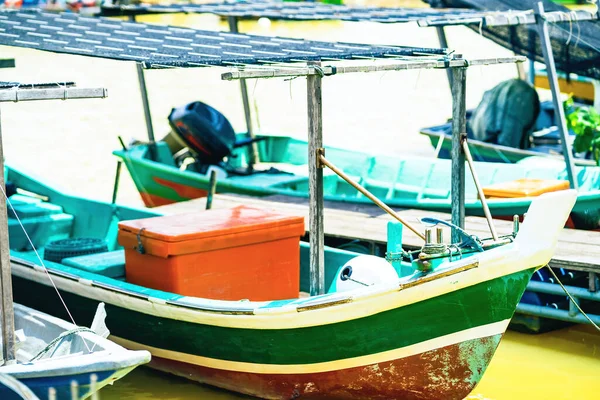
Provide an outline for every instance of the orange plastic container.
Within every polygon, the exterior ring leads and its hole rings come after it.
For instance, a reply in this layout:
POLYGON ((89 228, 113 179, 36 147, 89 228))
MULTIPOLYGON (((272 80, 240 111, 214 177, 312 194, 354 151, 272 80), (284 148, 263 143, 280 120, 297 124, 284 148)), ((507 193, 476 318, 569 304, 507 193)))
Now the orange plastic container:
POLYGON ((568 181, 562 180, 551 180, 524 178, 517 180, 495 184, 482 188, 484 195, 491 198, 507 198, 534 197, 546 193, 556 191, 569 189, 570 186, 568 181))
POLYGON ((238 300, 245 299, 260 301, 296 298, 299 294, 299 239, 305 233, 303 217, 288 216, 252 207, 241 206, 231 209, 209 210, 191 214, 173 215, 119 222, 118 242, 125 248, 126 270, 126 281, 142 286, 190 296, 224 300, 238 300))

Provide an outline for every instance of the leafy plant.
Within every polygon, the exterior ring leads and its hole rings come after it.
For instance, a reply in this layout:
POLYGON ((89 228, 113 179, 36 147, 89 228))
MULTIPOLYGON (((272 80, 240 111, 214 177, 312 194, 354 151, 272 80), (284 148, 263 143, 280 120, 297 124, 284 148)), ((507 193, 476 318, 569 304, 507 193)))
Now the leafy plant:
POLYGON ((573 145, 575 152, 591 152, 592 155, 597 165, 600 165, 600 113, 592 107, 586 106, 575 106, 572 98, 569 98, 564 104, 566 117, 568 126, 576 135, 573 145))

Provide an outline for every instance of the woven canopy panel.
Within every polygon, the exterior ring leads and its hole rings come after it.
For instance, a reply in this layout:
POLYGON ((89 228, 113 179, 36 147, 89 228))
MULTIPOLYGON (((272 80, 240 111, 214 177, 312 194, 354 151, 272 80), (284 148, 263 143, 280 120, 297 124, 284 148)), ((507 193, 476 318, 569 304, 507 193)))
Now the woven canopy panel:
MULTIPOLYGON (((574 73, 600 80, 600 22, 596 20, 559 24, 550 23, 549 30, 553 52, 557 68, 565 73, 574 73)), ((497 43, 517 53, 540 62, 544 61, 539 37, 537 33, 537 27, 533 25, 528 26, 496 27, 482 27, 482 34, 497 43)), ((479 10, 501 11, 506 10, 531 10, 539 0, 425 0, 433 6, 438 7, 467 7, 479 10)), ((569 9, 549 1, 543 0, 545 12, 557 12, 570 13, 569 9)), ((479 32, 478 26, 471 28, 479 32)))
POLYGON ((450 14, 455 17, 468 18, 480 16, 481 12, 470 10, 437 10, 425 7, 421 8, 354 7, 325 4, 317 2, 259 1, 227 1, 205 4, 181 3, 169 5, 153 5, 149 4, 127 5, 102 5, 102 15, 136 15, 154 13, 208 13, 223 16, 232 16, 244 18, 252 18, 265 17, 273 19, 294 20, 333 20, 356 21, 368 21, 384 23, 401 23, 431 18, 446 17, 450 14))
MULTIPOLYGON (((416 21, 422 26, 464 25, 473 24, 488 26, 529 24, 536 23, 532 12, 522 13, 523 7, 515 12, 507 10, 498 10, 463 8, 433 9, 425 7, 416 8, 353 7, 325 4, 314 2, 257 1, 239 0, 205 4, 181 3, 169 5, 136 4, 132 5, 112 5, 106 4, 101 7, 102 14, 107 16, 152 14, 161 13, 208 13, 222 16, 242 18, 253 18, 266 17, 271 19, 288 20, 326 20, 365 21, 383 23, 403 23, 416 21)), ((556 21, 570 21, 583 18, 589 19, 591 13, 581 10, 568 13, 556 13, 548 15, 549 19, 556 21)))
POLYGON ((257 36, 137 23, 105 18, 87 17, 67 13, 57 14, 32 10, 0 12, 0 45, 32 48, 55 52, 140 62, 147 68, 188 67, 227 65, 283 63, 314 60, 327 60, 369 58, 382 58, 431 55, 441 56, 449 53, 444 49, 439 49, 393 46, 379 46, 360 44, 313 41, 275 37, 257 36))

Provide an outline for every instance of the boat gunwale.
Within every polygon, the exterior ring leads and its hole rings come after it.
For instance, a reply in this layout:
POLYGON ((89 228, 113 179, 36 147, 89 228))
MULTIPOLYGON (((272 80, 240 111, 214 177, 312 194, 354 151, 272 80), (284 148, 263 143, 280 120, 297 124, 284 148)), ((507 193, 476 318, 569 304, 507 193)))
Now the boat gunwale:
MULTIPOLYGON (((84 284, 77 280, 57 275, 63 282, 55 280, 55 284, 61 290, 116 306, 130 309, 134 311, 165 318, 223 327, 257 329, 284 329, 317 326, 357 319, 416 303, 458 290, 504 277, 522 270, 540 267, 523 261, 522 254, 514 243, 481 253, 484 257, 471 256, 462 260, 452 268, 462 268, 460 272, 426 283, 432 286, 432 290, 424 291, 421 285, 410 287, 401 287, 400 281, 363 288, 349 292, 330 293, 306 299, 297 299, 290 302, 269 307, 269 302, 243 302, 246 306, 258 306, 252 309, 246 308, 241 310, 233 308, 211 307, 185 302, 185 297, 172 300, 153 301, 151 296, 135 296, 123 291, 115 291, 103 282, 89 281, 84 284), (331 299, 331 305, 307 310, 298 310, 319 297, 331 299), (456 280, 457 274, 468 274, 467 279, 456 280), (465 268, 465 266, 477 262, 478 268, 465 268), (100 292, 109 292, 116 296, 106 296, 100 292), (506 259, 516 260, 507 266, 506 259), (339 301, 351 297, 351 301, 339 301), (512 256, 507 257, 507 250, 512 256)), ((10 261, 15 265, 14 271, 15 275, 47 286, 51 286, 44 273, 33 268, 33 263, 17 259, 13 256, 10 261)), ((214 301, 221 305, 231 306, 234 301, 214 301)), ((49 267, 47 271, 53 275, 56 269, 49 267)))

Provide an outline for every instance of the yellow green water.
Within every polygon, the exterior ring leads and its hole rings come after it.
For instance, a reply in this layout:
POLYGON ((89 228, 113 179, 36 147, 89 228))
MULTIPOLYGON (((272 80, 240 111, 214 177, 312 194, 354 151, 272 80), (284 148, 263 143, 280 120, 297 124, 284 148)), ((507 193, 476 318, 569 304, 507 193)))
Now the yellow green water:
MULTIPOLYGON (((0 47, 3 57, 16 57, 17 69, 2 71, 3 79, 23 82, 73 80, 81 86, 108 87, 109 97, 103 100, 35 102, 2 105, 2 130, 5 156, 10 163, 35 174, 41 179, 75 194, 110 201, 116 160, 110 152, 119 147, 116 137, 144 139, 145 127, 133 64, 107 60, 43 53, 32 50, 0 47)), ((324 83, 324 143, 372 151, 385 151, 395 154, 433 154, 431 147, 426 138, 417 133, 419 128, 443 122, 452 112, 445 71, 409 71, 400 73, 376 73, 330 77, 324 83)), ((576 327, 547 334, 532 336, 508 332, 482 381, 470 398, 502 400, 575 400, 600 399, 600 336, 588 328, 576 327)), ((155 129, 158 138, 168 131, 167 115, 172 107, 194 100, 205 101, 223 112, 238 130, 244 126, 238 86, 235 82, 220 82, 220 69, 150 71, 146 74, 155 129)), ((413 24, 388 25, 382 24, 329 22, 311 23, 285 22, 269 23, 245 21, 239 26, 242 31, 258 34, 303 37, 317 40, 437 46, 435 30, 418 28, 413 24)), ((287 134, 304 138, 306 134, 306 88, 301 78, 293 81, 271 80, 249 84, 262 131, 287 134)), ((140 368, 101 393, 101 399, 238 399, 243 397, 152 371, 146 368, 140 368)), ((473 67, 468 72, 467 107, 475 107, 484 92, 500 81, 515 76, 515 66, 506 65, 494 67, 473 67)), ((451 47, 468 57, 506 56, 511 54, 466 28, 456 27, 447 31, 451 47)), ((143 21, 226 30, 226 25, 216 17, 172 15, 145 17, 143 21)), ((128 174, 123 172, 118 200, 122 204, 141 205, 141 200, 128 174)), ((404 4, 398 1, 381 0, 388 5, 404 4)))
MULTIPOLYGON (((467 400, 592 400, 600 398, 600 334, 587 326, 576 326, 549 333, 538 335, 529 335, 508 331, 481 382, 467 400)), ((249 399, 247 397, 193 383, 184 379, 170 376, 145 368, 139 368, 113 386, 101 391, 101 400, 134 399, 138 400, 155 399, 185 400, 190 399, 222 400, 249 399)))

